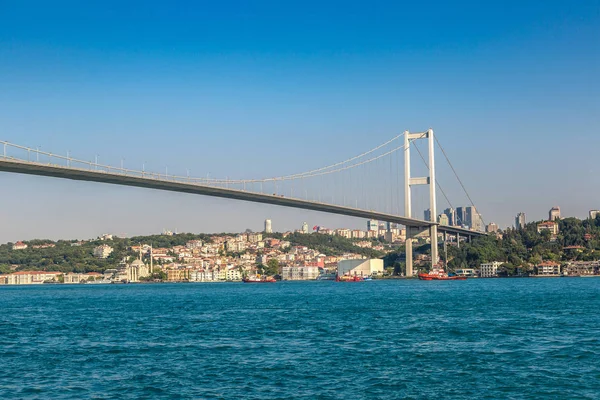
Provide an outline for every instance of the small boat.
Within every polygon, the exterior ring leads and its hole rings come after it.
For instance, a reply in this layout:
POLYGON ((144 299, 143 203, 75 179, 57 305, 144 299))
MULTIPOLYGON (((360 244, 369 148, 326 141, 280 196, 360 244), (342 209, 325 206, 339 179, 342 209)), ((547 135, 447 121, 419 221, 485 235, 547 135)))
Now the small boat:
POLYGON ((439 266, 440 265, 435 265, 429 273, 422 273, 418 274, 419 280, 425 280, 429 281, 434 280, 465 280, 468 278, 465 276, 450 276, 444 271, 443 267, 439 266))
POLYGON ((336 274, 334 273, 330 273, 332 274, 321 274, 315 279, 318 280, 335 280, 336 278, 336 274))
POLYGON ((359 276, 353 276, 345 275, 339 276, 340 275, 336 276, 336 281, 339 282, 357 282, 362 281, 365 279, 363 277, 359 276))
POLYGON ((245 283, 272 283, 276 282, 276 279, 272 277, 267 277, 253 276, 251 277, 246 277, 241 280, 245 283))

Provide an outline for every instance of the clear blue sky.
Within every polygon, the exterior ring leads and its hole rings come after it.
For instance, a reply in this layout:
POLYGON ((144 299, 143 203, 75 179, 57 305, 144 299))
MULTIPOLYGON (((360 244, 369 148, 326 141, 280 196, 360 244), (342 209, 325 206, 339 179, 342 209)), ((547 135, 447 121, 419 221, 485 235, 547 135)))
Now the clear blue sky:
MULTIPOLYGON (((101 161, 117 165, 123 156, 128 166, 139 167, 144 160, 157 170, 191 171, 197 175, 258 177, 303 171, 353 156, 403 131, 434 127, 485 219, 507 227, 518 211, 525 211, 529 220, 544 218, 552 205, 560 205, 564 215, 584 217, 589 209, 600 208, 599 124, 600 120, 600 3, 596 1, 399 2, 247 1, 190 2, 162 1, 0 1, 0 139, 59 153, 71 153, 90 160, 99 153, 101 161)), ((311 225, 363 227, 365 221, 253 204, 129 188, 0 174, 3 197, 0 212, 0 242, 38 237, 87 238, 106 232, 131 235, 170 229, 184 231, 234 231, 260 228, 265 217, 273 218, 275 230, 295 229, 305 220, 311 225)), ((444 186, 456 205, 467 201, 448 174, 444 186)))

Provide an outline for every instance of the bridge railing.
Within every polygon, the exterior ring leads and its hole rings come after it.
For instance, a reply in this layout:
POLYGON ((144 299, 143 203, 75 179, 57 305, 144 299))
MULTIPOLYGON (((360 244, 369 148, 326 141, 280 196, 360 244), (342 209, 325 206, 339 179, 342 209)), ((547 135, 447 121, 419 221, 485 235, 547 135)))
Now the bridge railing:
POLYGON ((186 183, 206 185, 217 185, 221 183, 227 184, 227 181, 222 179, 200 178, 176 175, 175 174, 169 175, 167 170, 164 174, 158 172, 126 168, 122 165, 118 167, 110 165, 98 163, 97 161, 90 161, 40 150, 39 148, 32 148, 11 143, 4 141, 0 141, 3 149, 1 157, 8 160, 31 163, 31 164, 44 165, 77 170, 94 171, 101 173, 106 173, 119 174, 128 176, 186 183))

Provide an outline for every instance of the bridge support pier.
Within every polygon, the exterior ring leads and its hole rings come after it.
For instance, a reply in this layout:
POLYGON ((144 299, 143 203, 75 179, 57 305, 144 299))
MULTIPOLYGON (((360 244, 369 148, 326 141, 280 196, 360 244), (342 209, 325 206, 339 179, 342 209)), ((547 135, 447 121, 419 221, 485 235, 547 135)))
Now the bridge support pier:
POLYGON ((413 276, 413 239, 407 237, 405 243, 405 251, 406 255, 405 259, 406 271, 406 276, 408 277, 413 276))

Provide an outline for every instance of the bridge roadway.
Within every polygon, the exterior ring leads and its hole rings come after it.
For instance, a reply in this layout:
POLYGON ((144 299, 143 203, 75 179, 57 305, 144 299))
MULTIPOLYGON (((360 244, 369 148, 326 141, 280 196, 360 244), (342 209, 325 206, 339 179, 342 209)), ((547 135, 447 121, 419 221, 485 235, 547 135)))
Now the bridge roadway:
POLYGON ((459 234, 465 237, 480 236, 482 233, 460 228, 441 225, 427 221, 378 212, 324 203, 286 197, 211 186, 172 180, 135 176, 119 173, 119 169, 114 170, 118 172, 110 172, 102 170, 90 170, 43 163, 24 161, 12 158, 0 158, 0 171, 24 174, 121 185, 185 193, 233 199, 330 213, 394 223, 419 229, 425 229, 433 225, 438 225, 438 232, 443 232, 453 235, 459 234))

